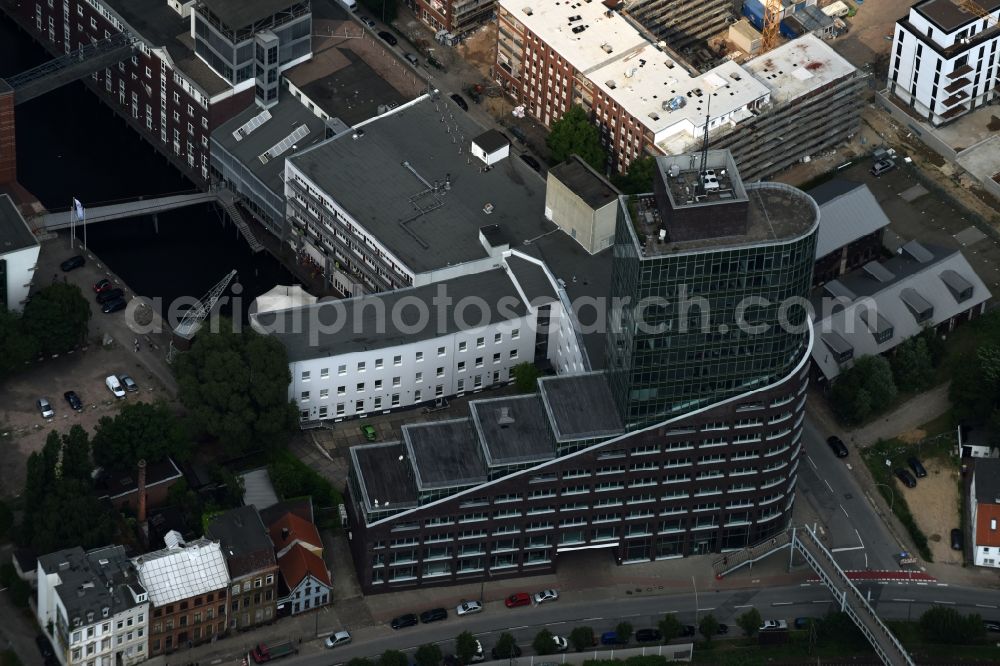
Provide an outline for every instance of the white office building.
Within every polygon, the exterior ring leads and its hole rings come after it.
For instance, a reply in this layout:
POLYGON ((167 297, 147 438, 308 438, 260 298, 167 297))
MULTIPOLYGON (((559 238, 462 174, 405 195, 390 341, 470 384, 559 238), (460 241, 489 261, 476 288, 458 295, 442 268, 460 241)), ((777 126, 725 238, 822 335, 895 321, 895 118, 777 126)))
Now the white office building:
POLYGON ((907 16, 896 23, 889 70, 888 90, 917 114, 936 126, 949 122, 997 98, 998 75, 1000 68, 997 51, 1000 38, 997 23, 1000 18, 1000 0, 974 0, 970 3, 982 10, 984 17, 950 0, 921 0, 910 8, 907 16))
POLYGON ((130 666, 146 659, 147 631, 149 608, 147 594, 122 546, 110 546, 85 552, 80 546, 38 557, 37 617, 40 626, 53 645, 55 654, 62 666, 130 666))
POLYGON ((34 274, 40 249, 39 243, 11 199, 8 195, 0 195, 0 307, 13 311, 22 311, 26 302, 34 274))

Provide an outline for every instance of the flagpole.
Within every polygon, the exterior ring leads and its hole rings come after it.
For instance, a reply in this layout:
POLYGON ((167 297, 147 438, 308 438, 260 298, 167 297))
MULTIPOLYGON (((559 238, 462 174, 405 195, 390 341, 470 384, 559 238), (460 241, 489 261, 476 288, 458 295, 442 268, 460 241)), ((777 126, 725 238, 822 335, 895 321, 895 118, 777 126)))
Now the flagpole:
POLYGON ((75 229, 74 219, 75 221, 75 201, 71 199, 70 216, 70 230, 71 234, 70 238, 71 244, 71 251, 74 247, 75 229))
POLYGON ((84 250, 89 252, 89 246, 87 242, 87 230, 86 213, 86 209, 84 208, 83 220, 84 242, 84 250))

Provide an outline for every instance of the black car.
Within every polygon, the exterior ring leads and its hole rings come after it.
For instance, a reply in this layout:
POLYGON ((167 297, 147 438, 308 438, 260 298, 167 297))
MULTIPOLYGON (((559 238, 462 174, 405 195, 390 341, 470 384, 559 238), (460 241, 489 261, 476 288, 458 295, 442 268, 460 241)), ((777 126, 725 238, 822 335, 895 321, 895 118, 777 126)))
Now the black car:
POLYGON ((420 614, 420 622, 425 624, 428 623, 445 620, 447 617, 447 611, 443 608, 437 608, 428 610, 420 614))
POLYGON ((909 466, 917 478, 923 478, 927 476, 926 470, 920 461, 915 457, 910 457, 907 461, 909 466))
POLYGON ((696 628, 692 625, 685 625, 682 630, 681 635, 683 637, 688 637, 696 635, 696 628))
POLYGON ((102 312, 106 314, 117 312, 124 309, 127 305, 124 299, 120 298, 108 301, 102 306, 102 312))
POLYGON ((61 269, 65 272, 84 266, 85 262, 84 256, 76 255, 64 261, 60 265, 61 269))
POLYGON ((908 488, 913 488, 917 485, 917 481, 910 472, 902 468, 897 468, 894 472, 897 478, 908 488))
POLYGON ((841 439, 836 436, 830 436, 826 441, 837 457, 848 457, 848 449, 841 439))
POLYGON ((962 530, 955 528, 950 531, 951 548, 954 550, 959 551, 964 550, 964 540, 962 530))
POLYGON ((535 158, 530 155, 521 153, 519 156, 520 159, 531 168, 537 172, 540 171, 541 165, 535 158))
POLYGON ((719 624, 717 630, 717 635, 728 635, 729 631, 729 628, 727 624, 719 624))
POLYGON ((82 401, 77 394, 73 391, 68 391, 64 393, 64 397, 67 402, 73 410, 78 411, 82 411, 83 407, 82 401))
POLYGON ((391 33, 387 31, 379 31, 378 36, 391 46, 395 46, 398 42, 397 38, 391 33))
POLYGON ((99 293, 96 298, 98 303, 103 304, 114 300, 123 298, 124 294, 123 290, 117 288, 99 293))
POLYGON ((370 28, 375 28, 376 24, 374 20, 368 17, 362 16, 360 19, 362 23, 370 28))
POLYGON ((514 644, 511 646, 510 655, 502 655, 498 652, 496 647, 492 648, 491 653, 494 660, 517 658, 521 657, 522 651, 518 645, 514 644))
POLYGON ((1000 632, 1000 622, 987 620, 983 620, 983 625, 986 630, 990 632, 1000 632))
POLYGON ((416 614, 410 613, 394 618, 391 622, 391 626, 393 630, 418 625, 418 618, 416 614))
POLYGON ((635 634, 635 640, 640 643, 649 642, 661 642, 663 637, 661 632, 656 629, 640 629, 635 634))
POLYGON ((454 93, 449 96, 455 103, 458 106, 464 111, 468 111, 468 105, 462 96, 456 93, 454 93))

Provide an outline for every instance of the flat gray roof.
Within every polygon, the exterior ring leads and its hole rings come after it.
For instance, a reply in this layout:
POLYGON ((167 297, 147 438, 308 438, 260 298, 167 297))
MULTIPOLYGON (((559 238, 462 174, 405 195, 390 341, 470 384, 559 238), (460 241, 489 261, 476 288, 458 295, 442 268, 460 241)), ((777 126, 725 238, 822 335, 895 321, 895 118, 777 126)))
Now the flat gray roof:
POLYGON ((104 618, 103 610, 107 609, 109 618, 136 605, 132 592, 143 594, 145 590, 139 581, 132 563, 127 557, 123 546, 115 545, 85 551, 79 546, 40 556, 37 561, 45 574, 58 573, 61 582, 54 589, 65 607, 68 622, 72 625, 77 618, 84 626, 104 618))
POLYGON ((498 131, 494 129, 490 129, 477 136, 472 140, 487 153, 492 153, 503 148, 510 143, 506 137, 498 131))
POLYGON ((230 29, 239 29, 253 24, 299 2, 299 0, 199 0, 204 5, 230 29))
POLYGON ((439 318, 434 299, 439 295, 450 297, 455 305, 464 299, 477 299, 488 308, 489 324, 505 321, 509 312, 518 317, 526 314, 527 308, 506 271, 498 268, 424 286, 346 299, 332 299, 305 306, 254 314, 255 325, 275 336, 285 346, 290 362, 412 343, 480 326, 480 308, 467 308, 476 313, 467 324, 456 319, 454 308, 445 308, 439 318), (424 326, 418 326, 426 313, 430 313, 424 326), (423 304, 427 308, 418 308, 417 303, 423 304))
POLYGON ((485 482, 487 478, 487 469, 478 437, 469 418, 404 425, 402 429, 404 442, 416 477, 416 486, 422 492, 435 489, 460 487, 485 482))
POLYGON ((366 230, 412 270, 421 273, 488 257, 479 239, 479 227, 497 223, 516 246, 557 228, 544 218, 544 183, 521 160, 506 158, 485 172, 482 163, 469 153, 472 139, 484 131, 447 97, 426 97, 363 124, 364 135, 354 140, 352 133, 337 137, 293 157, 289 161, 328 194, 366 230))
POLYGON ((373 509, 377 500, 379 508, 396 506, 401 508, 417 505, 417 489, 410 464, 406 457, 407 450, 400 441, 356 446, 350 448, 350 453, 369 508, 373 509))
POLYGON ((539 382, 541 396, 554 429, 557 441, 561 442, 618 435, 625 432, 624 425, 618 412, 604 372, 594 372, 585 374, 544 377, 539 382))
MULTIPOLYGON (((945 31, 950 32, 968 23, 980 20, 977 16, 968 12, 951 0, 924 0, 914 5, 913 9, 926 17, 938 27, 945 31)), ((1000 0, 976 0, 977 4, 988 13, 994 12, 1000 5, 1000 0)))
POLYGON ((293 153, 291 149, 276 159, 270 159, 265 165, 258 157, 280 142, 303 124, 309 128, 309 133, 302 139, 296 142, 297 150, 302 150, 326 139, 326 129, 324 121, 311 112, 300 101, 285 92, 278 104, 268 109, 269 119, 238 141, 232 133, 263 112, 255 103, 212 132, 212 140, 236 158, 271 190, 277 196, 284 198, 284 189, 282 177, 284 170, 284 159, 293 153))
POLYGON ((874 232, 888 227, 890 222, 867 185, 843 179, 834 179, 808 191, 820 207, 820 221, 817 233, 816 250, 816 257, 820 258, 874 232))
POLYGON ((555 441, 541 397, 537 394, 521 396, 476 400, 469 403, 472 421, 483 444, 487 465, 491 467, 540 462, 551 459, 556 455, 555 441))
POLYGON ((538 305, 557 300, 555 289, 544 268, 538 264, 517 255, 513 254, 504 259, 509 270, 531 304, 538 305))
POLYGON ((3 194, 0 198, 0 255, 38 245, 38 241, 23 218, 10 196, 3 194))
POLYGON ((194 45, 190 34, 189 19, 183 18, 162 0, 106 0, 106 4, 132 28, 138 35, 154 47, 165 47, 177 67, 203 89, 207 95, 212 96, 229 89, 230 85, 194 54, 194 45))
MULTIPOLYGON (((574 154, 565 161, 549 170, 548 174, 557 179, 578 196, 589 206, 596 210, 614 201, 621 195, 620 191, 603 176, 597 172, 578 156, 574 154)), ((652 190, 652 181, 648 184, 652 190)))

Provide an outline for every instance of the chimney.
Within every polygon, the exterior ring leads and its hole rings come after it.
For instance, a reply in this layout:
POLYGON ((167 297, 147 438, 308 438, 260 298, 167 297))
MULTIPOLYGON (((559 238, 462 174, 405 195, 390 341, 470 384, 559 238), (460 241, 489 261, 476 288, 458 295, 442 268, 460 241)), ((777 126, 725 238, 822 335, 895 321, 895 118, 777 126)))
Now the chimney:
POLYGON ((499 413, 498 424, 502 429, 506 429, 511 425, 515 423, 515 419, 511 417, 509 411, 509 407, 501 407, 499 413))
POLYGON ((284 541, 288 539, 290 532, 289 528, 285 527, 283 527, 281 531, 282 540, 284 541))
POLYGON ((138 462, 138 499, 137 520, 140 525, 146 522, 146 463, 144 459, 138 462))

